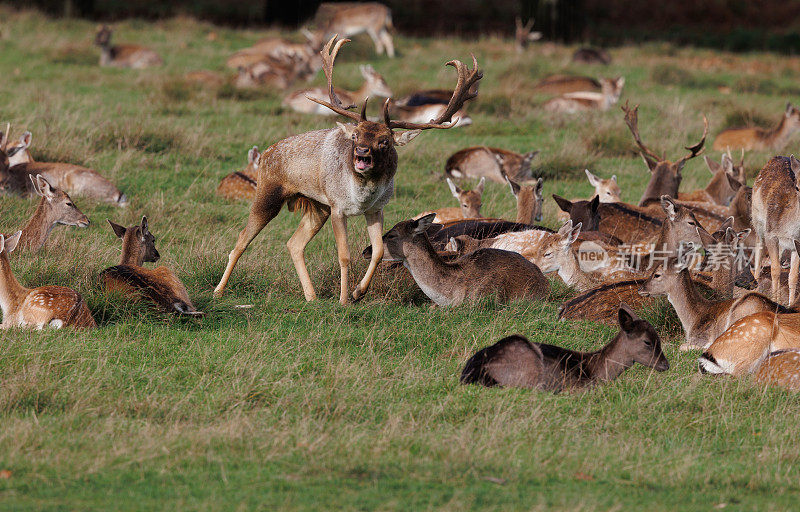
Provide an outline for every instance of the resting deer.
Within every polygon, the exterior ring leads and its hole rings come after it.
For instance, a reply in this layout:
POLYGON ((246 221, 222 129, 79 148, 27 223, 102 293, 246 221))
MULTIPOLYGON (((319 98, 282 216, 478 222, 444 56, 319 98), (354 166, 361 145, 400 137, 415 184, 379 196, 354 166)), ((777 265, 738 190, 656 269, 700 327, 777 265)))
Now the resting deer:
POLYGON ((260 153, 257 146, 253 146, 248 152, 248 165, 241 171, 236 171, 224 177, 220 182, 217 189, 218 194, 227 199, 241 199, 252 200, 255 196, 257 185, 257 172, 259 164, 260 153))
POLYGON ((314 67, 313 74, 320 69, 318 55, 324 41, 319 37, 319 33, 313 33, 306 30, 300 30, 307 40, 299 44, 281 37, 270 37, 259 40, 252 46, 238 51, 226 60, 226 66, 236 69, 249 66, 266 58, 282 61, 302 61, 314 67))
MULTIPOLYGON (((590 201, 597 197, 600 203, 617 203, 621 202, 621 190, 618 185, 616 175, 612 175, 612 177, 607 179, 600 178, 592 173, 586 168, 585 173, 589 182, 595 188, 595 194, 590 199, 590 201)), ((558 212, 558 217, 560 221, 566 221, 569 217, 569 212, 562 209, 558 212)), ((579 199, 572 199, 571 202, 575 201, 579 201, 579 199)), ((569 205, 568 210, 572 207, 569 205)))
POLYGON ((18 244, 19 248, 23 250, 39 250, 45 243, 52 229, 59 224, 84 228, 89 225, 89 218, 80 211, 65 192, 51 186, 40 174, 35 177, 31 176, 33 190, 41 199, 33 215, 21 232, 22 234, 18 244))
POLYGON ((662 350, 660 338, 652 325, 638 316, 624 304, 618 310, 618 320, 621 331, 603 348, 594 352, 579 352, 552 345, 532 342, 519 334, 504 338, 493 345, 480 350, 469 359, 461 373, 460 382, 465 385, 475 383, 490 387, 497 386, 541 389, 558 393, 564 390, 577 390, 614 380, 637 362, 661 372, 669 370, 669 363, 662 350))
POLYGON ((16 327, 30 327, 41 329, 48 327, 57 329, 66 326, 77 328, 89 328, 97 326, 81 294, 69 288, 58 286, 46 286, 30 289, 23 287, 15 277, 10 266, 9 255, 18 245, 22 232, 18 232, 6 238, 0 233, 0 308, 3 314, 3 319, 0 328, 6 329, 16 327))
POLYGON ((459 202, 460 207, 448 207, 422 213, 414 217, 415 220, 433 213, 435 216, 433 222, 440 224, 453 220, 473 218, 481 218, 480 210, 482 205, 481 199, 485 183, 485 178, 481 178, 479 184, 472 190, 467 191, 462 189, 453 183, 452 179, 448 178, 446 180, 452 194, 459 202))
POLYGON ((755 270, 758 274, 761 269, 763 248, 766 244, 770 260, 773 298, 779 301, 779 281, 781 273, 781 252, 785 250, 791 251, 791 261, 789 277, 789 303, 793 303, 797 294, 798 273, 800 269, 800 259, 794 248, 794 240, 800 240, 800 195, 797 178, 800 171, 800 162, 793 155, 789 158, 775 155, 761 170, 755 181, 752 192, 751 221, 758 238, 758 244, 755 250, 755 270))
MULTIPOLYGON (((390 115, 394 118, 403 121, 417 123, 424 123, 439 116, 447 106, 443 104, 435 103, 414 106, 406 106, 398 105, 390 99, 389 103, 390 115)), ((463 108, 454 114, 459 119, 454 126, 467 126, 473 123, 472 118, 466 114, 466 112, 463 108)))
POLYGON ((296 57, 288 56, 282 59, 278 59, 261 54, 258 59, 254 58, 252 63, 237 67, 237 74, 232 78, 232 83, 236 88, 243 89, 259 88, 263 86, 272 87, 280 89, 288 89, 298 80, 304 80, 315 73, 308 62, 296 57))
POLYGON ((515 22, 515 46, 518 53, 522 53, 530 42, 536 41, 542 38, 542 32, 531 32, 534 24, 534 18, 530 18, 525 24, 522 23, 522 19, 520 17, 516 17, 515 22))
POLYGON ((33 159, 28 149, 31 143, 32 135, 30 131, 25 131, 16 143, 8 142, 6 144, 5 151, 8 159, 9 168, 21 163, 25 163, 33 161, 33 159))
POLYGON ((572 56, 572 61, 576 63, 593 64, 609 65, 611 61, 611 57, 606 50, 599 48, 583 47, 575 51, 572 56))
MULTIPOLYGON (((379 96, 390 97, 392 93, 384 78, 369 65, 362 65, 360 71, 365 80, 361 88, 355 91, 348 91, 337 89, 333 92, 347 105, 364 102, 371 97, 379 96)), ((288 95, 284 100, 284 105, 302 113, 322 115, 336 115, 331 111, 316 101, 322 99, 329 93, 323 88, 313 88, 296 91, 288 95)), ((429 121, 435 117, 428 117, 425 122, 429 121)))
POLYGON ((800 391, 800 349, 795 348, 793 349, 786 349, 773 352, 763 361, 755 373, 754 380, 757 383, 768 386, 776 386, 784 388, 790 391, 800 391))
MULTIPOLYGON (((29 161, 12 166, 4 173, 0 172, 0 189, 23 194, 33 193, 32 180, 36 175, 41 175, 53 186, 64 190, 68 193, 114 204, 120 207, 127 207, 128 200, 127 196, 118 190, 113 183, 94 170, 76 164, 49 162, 38 162, 29 157, 29 161)), ((32 138, 28 136, 23 150, 27 151, 32 138)))
POLYGON ((625 77, 620 77, 616 79, 612 79, 600 78, 601 92, 576 92, 566 93, 545 102, 542 106, 546 111, 564 113, 572 113, 596 110, 605 111, 618 103, 625 81, 625 77))
POLYGON ((566 93, 583 92, 599 92, 601 89, 601 83, 596 79, 584 76, 556 75, 552 75, 546 77, 538 82, 534 87, 537 92, 561 95, 566 93))
POLYGON ((752 128, 730 128, 723 131, 714 139, 713 149, 722 151, 728 149, 761 150, 772 150, 779 151, 787 145, 792 135, 800 129, 800 110, 788 102, 784 114, 777 127, 770 130, 756 127, 752 128))
POLYGON ((533 179, 531 168, 531 162, 540 151, 533 151, 523 154, 492 147, 478 146, 463 149, 450 156, 445 164, 445 173, 452 178, 477 178, 484 177, 498 183, 505 183, 506 176, 516 181, 521 182, 533 179))
POLYGON ((373 247, 371 260, 365 275, 353 293, 353 298, 358 300, 366 293, 377 266, 383 256, 382 228, 384 207, 393 195, 397 158, 395 146, 404 146, 426 129, 446 129, 453 126, 451 118, 471 96, 467 90, 483 77, 473 56, 473 70, 456 60, 448 62, 457 69, 458 79, 453 96, 445 112, 431 123, 419 124, 392 120, 388 114, 388 104, 384 102, 384 123, 369 121, 366 117, 366 100, 360 115, 347 109, 336 94, 333 85, 333 66, 336 55, 346 39, 335 42, 334 36, 322 50, 323 66, 327 79, 330 102, 317 99, 312 100, 357 123, 297 135, 278 142, 266 150, 260 158, 257 190, 246 226, 229 256, 227 267, 213 294, 218 297, 222 295, 235 265, 248 245, 270 220, 276 216, 285 203, 291 211, 299 208, 303 214, 300 226, 287 245, 302 285, 306 300, 314 300, 316 295, 304 261, 304 248, 331 216, 341 272, 340 303, 345 304, 348 298, 348 268, 350 259, 346 228, 347 217, 365 215, 369 237, 373 247), (396 133, 394 129, 404 129, 409 131, 396 133))
POLYGON ((101 47, 100 66, 108 66, 126 68, 141 69, 154 66, 160 66, 164 63, 159 55, 152 50, 142 46, 133 44, 111 45, 112 29, 107 25, 99 26, 95 39, 95 45, 101 47))
POLYGON ((680 183, 682 178, 681 172, 687 161, 701 154, 704 146, 708 130, 708 119, 703 115, 704 125, 704 131, 701 140, 693 146, 685 148, 691 152, 673 163, 646 147, 640 138, 638 126, 638 104, 631 110, 627 103, 622 108, 625 114, 625 121, 636 143, 641 150, 641 155, 651 173, 651 177, 639 203, 643 207, 651 201, 659 199, 663 194, 672 197, 678 197, 680 183))
POLYGON ((432 223, 434 214, 430 214, 419 219, 400 222, 383 236, 385 251, 384 260, 402 262, 424 293, 438 306, 452 306, 474 301, 495 294, 500 301, 541 298, 547 295, 549 288, 548 282, 538 267, 517 253, 494 249, 483 249, 464 256, 452 262, 446 262, 433 248, 426 232, 432 223))
POLYGON ((106 291, 116 291, 132 297, 147 299, 165 311, 174 314, 197 317, 205 314, 196 310, 189 297, 185 287, 178 277, 167 267, 160 267, 149 269, 142 266, 144 262, 156 262, 161 257, 155 246, 155 238, 149 231, 147 218, 143 216, 141 224, 126 228, 108 220, 113 231, 123 242, 120 264, 103 270, 100 275, 106 291))
POLYGON ((535 182, 529 183, 518 183, 506 175, 505 177, 512 193, 516 199, 517 205, 515 222, 519 223, 530 224, 542 221, 543 216, 542 212, 543 208, 543 178, 538 178, 535 182))
POLYGON ((393 28, 391 10, 385 5, 375 2, 358 3, 354 2, 344 2, 342 3, 323 3, 319 6, 316 17, 319 18, 328 15, 327 24, 322 32, 328 37, 338 34, 345 38, 366 32, 372 40, 378 55, 385 53, 392 59, 395 54, 391 32, 393 28))
MULTIPOLYGON (((393 100, 391 106, 415 107, 436 104, 447 105, 453 93, 453 90, 443 89, 429 89, 425 90, 417 90, 393 100)), ((476 82, 469 90, 470 94, 477 94, 480 83, 476 82)))
POLYGON ((735 170, 733 161, 727 154, 723 154, 721 164, 709 159, 706 155, 704 158, 705 162, 712 174, 712 178, 707 186, 703 189, 695 190, 690 193, 678 193, 678 199, 682 201, 687 201, 711 203, 717 205, 728 206, 735 195, 738 187, 734 188, 732 181, 736 181, 740 184, 744 184, 747 178, 735 170))

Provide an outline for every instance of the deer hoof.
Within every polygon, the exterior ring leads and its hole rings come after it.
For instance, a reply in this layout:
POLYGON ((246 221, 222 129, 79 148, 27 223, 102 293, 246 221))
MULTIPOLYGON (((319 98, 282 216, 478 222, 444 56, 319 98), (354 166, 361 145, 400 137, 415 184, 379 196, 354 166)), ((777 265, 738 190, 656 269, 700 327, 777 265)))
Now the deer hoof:
POLYGON ((216 298, 221 298, 224 294, 224 289, 216 288, 215 288, 213 293, 213 297, 216 298))
POLYGON ((366 292, 362 292, 359 288, 356 288, 352 293, 352 299, 354 303, 359 301, 365 296, 366 292))

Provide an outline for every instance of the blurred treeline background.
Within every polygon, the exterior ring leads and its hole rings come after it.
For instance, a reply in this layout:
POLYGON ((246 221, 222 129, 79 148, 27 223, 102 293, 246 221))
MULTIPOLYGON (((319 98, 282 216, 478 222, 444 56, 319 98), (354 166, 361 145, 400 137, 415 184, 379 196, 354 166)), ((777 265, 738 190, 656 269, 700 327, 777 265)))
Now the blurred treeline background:
MULTIPOLYGON (((535 29, 542 32, 546 39, 567 43, 580 42, 609 46, 644 41, 668 41, 676 44, 702 46, 735 51, 768 50, 791 54, 800 53, 800 0, 669 0, 658 2, 643 0, 382 0, 392 9, 394 25, 400 32, 417 35, 446 34, 464 35, 500 33, 513 33, 514 18, 519 15, 526 19, 532 16, 536 19, 535 29)), ((17 7, 34 7, 54 16, 74 16, 107 21, 132 17, 154 19, 180 15, 187 15, 225 25, 254 27, 279 25, 293 28, 311 22, 320 0, 177 0, 163 1, 141 0, 6 0, 17 7)))

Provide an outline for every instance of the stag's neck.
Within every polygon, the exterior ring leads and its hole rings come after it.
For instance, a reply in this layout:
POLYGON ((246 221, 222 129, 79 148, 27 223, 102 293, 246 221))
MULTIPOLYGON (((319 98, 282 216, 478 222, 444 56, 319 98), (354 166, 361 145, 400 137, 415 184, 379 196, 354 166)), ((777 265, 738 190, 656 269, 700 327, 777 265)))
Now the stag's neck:
POLYGON ((4 322, 12 312, 13 313, 29 291, 18 282, 11 269, 7 252, 3 251, 0 255, 0 309, 2 309, 4 322))
POLYGON ((585 364, 586 373, 589 375, 590 383, 599 382, 607 382, 615 379, 634 363, 631 357, 626 354, 621 342, 621 336, 619 333, 615 338, 604 347, 598 351, 587 354, 587 360, 585 364))
POLYGON ((46 199, 42 198, 40 201, 34 214, 22 230, 20 243, 22 248, 38 250, 43 246, 57 221, 52 211, 48 206, 46 199))

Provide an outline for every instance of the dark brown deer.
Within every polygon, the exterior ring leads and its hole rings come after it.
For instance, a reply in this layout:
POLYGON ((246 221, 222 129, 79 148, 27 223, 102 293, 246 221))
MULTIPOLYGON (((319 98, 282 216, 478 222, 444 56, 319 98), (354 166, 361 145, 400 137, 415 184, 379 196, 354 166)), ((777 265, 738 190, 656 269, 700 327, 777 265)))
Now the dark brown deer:
POLYGON ((489 387, 498 386, 542 389, 556 393, 565 390, 576 390, 612 381, 622 374, 626 369, 638 363, 662 372, 669 369, 669 363, 661 348, 661 340, 652 325, 638 316, 624 304, 618 310, 618 320, 621 331, 606 346, 596 352, 579 352, 552 345, 532 342, 519 334, 504 338, 493 345, 479 351, 468 360, 461 374, 460 380, 462 384, 476 383, 489 387))
POLYGON ((453 127, 452 117, 472 95, 467 91, 483 76, 473 55, 473 69, 456 60, 448 62, 457 69, 458 79, 452 98, 442 115, 429 123, 410 123, 392 120, 388 114, 388 103, 384 103, 384 123, 373 122, 366 119, 366 101, 360 115, 347 109, 334 92, 333 71, 334 60, 345 39, 336 42, 334 36, 322 50, 323 66, 327 79, 330 102, 312 99, 358 124, 339 124, 336 128, 314 131, 287 138, 273 145, 261 155, 257 190, 246 226, 229 256, 227 267, 213 294, 218 297, 222 295, 235 265, 251 241, 279 212, 285 203, 291 211, 299 209, 304 213, 300 226, 287 244, 307 300, 314 300, 316 296, 304 259, 304 248, 331 216, 340 266, 341 282, 339 300, 344 305, 348 299, 348 270, 350 259, 346 227, 348 217, 364 215, 373 249, 370 263, 365 275, 353 293, 353 299, 358 300, 365 294, 384 251, 382 237, 383 209, 393 195, 397 158, 395 147, 407 144, 423 130, 453 127), (404 129, 409 131, 396 133, 394 129, 404 129))

